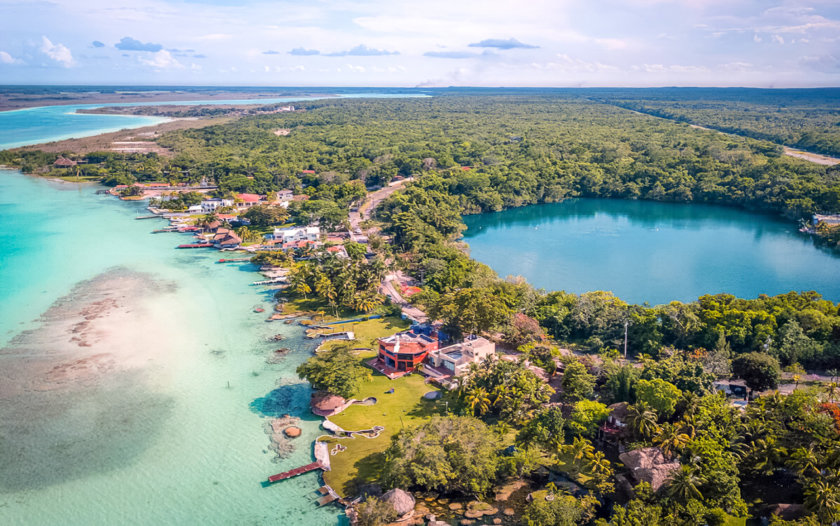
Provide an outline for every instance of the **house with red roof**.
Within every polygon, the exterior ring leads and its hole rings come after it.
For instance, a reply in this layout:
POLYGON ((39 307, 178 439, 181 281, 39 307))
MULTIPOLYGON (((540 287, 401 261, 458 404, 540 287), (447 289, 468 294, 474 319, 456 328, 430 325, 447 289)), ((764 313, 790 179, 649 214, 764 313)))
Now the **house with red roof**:
POLYGON ((437 350, 439 343, 436 335, 427 335, 409 330, 379 339, 379 350, 376 358, 368 362, 368 365, 392 379, 396 378, 413 371, 425 361, 430 352, 437 350))
POLYGON ((264 197, 257 194, 241 193, 236 195, 238 201, 236 204, 241 207, 249 208, 258 204, 264 197))
POLYGON ((242 239, 231 229, 223 228, 218 228, 212 239, 213 244, 219 248, 234 248, 238 246, 242 243, 242 239))

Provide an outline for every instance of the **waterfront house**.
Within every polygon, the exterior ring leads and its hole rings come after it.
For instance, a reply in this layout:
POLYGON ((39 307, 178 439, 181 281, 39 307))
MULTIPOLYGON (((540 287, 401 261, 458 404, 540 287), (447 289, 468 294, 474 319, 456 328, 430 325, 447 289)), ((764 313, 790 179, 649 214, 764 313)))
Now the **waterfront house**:
POLYGON ((495 355, 495 344, 483 337, 470 336, 462 342, 429 352, 428 363, 423 370, 436 378, 442 379, 454 376, 461 376, 469 371, 470 363, 480 363, 491 356, 495 355))
POLYGON ((242 239, 231 229, 225 228, 218 228, 212 239, 213 244, 219 248, 234 248, 238 246, 242 243, 242 239))
POLYGON ((409 330, 392 335, 378 340, 379 344, 378 353, 376 358, 367 363, 372 367, 392 379, 396 378, 413 371, 426 359, 429 353, 438 349, 438 340, 436 335, 428 335, 409 330))
POLYGON ((294 243, 304 241, 317 242, 320 238, 320 228, 315 226, 310 226, 308 227, 282 228, 275 228, 272 237, 275 241, 279 241, 283 243, 294 243))
POLYGON ((234 202, 233 200, 228 199, 211 198, 202 201, 200 205, 203 213, 207 214, 215 212, 218 208, 222 207, 226 207, 233 206, 234 202))

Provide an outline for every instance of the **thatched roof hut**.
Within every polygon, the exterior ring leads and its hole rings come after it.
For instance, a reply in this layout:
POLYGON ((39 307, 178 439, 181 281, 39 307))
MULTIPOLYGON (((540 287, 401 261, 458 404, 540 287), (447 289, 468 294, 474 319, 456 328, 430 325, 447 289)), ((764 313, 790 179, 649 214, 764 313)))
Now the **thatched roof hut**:
POLYGON ((311 398, 311 411, 318 416, 331 416, 340 412, 347 406, 347 401, 342 397, 321 391, 314 393, 311 398))
POLYGON ((657 491, 665 482, 672 472, 680 468, 681 464, 675 460, 667 459, 659 449, 655 447, 646 448, 635 450, 619 455, 619 459, 628 467, 634 479, 638 482, 648 482, 654 491, 657 491))
POLYGON ((54 166, 58 167, 62 167, 64 168, 76 166, 77 162, 66 158, 61 156, 54 162, 54 166))
POLYGON ((404 518, 414 511, 415 501, 414 497, 409 493, 399 488, 395 488, 387 492, 382 496, 382 500, 392 505, 401 518, 404 518))

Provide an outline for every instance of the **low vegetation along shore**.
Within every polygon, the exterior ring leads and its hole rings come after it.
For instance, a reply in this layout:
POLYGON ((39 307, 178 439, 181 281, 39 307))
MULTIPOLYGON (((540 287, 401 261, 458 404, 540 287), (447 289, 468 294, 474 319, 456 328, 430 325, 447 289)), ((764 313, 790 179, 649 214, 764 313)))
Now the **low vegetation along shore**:
POLYGON ((153 140, 168 153, 0 151, 0 162, 40 175, 85 177, 104 182, 120 199, 151 199, 151 213, 171 218, 170 231, 193 233, 197 239, 184 245, 238 251, 266 271, 265 286, 277 287, 274 320, 305 319, 309 335, 322 343, 297 372, 314 386, 312 412, 323 417, 330 471, 324 471, 325 501, 338 500, 355 523, 370 525, 405 519, 421 525, 456 520, 463 524, 741 524, 764 517, 776 524, 827 524, 840 519, 840 313, 837 305, 810 291, 744 300, 724 293, 660 306, 632 305, 603 290, 581 294, 536 290, 521 278, 500 279, 491 269, 469 258, 459 240, 462 215, 584 196, 723 204, 776 213, 804 223, 826 246, 837 247, 840 229, 833 221, 840 209, 840 171, 782 155, 780 147, 767 141, 710 133, 574 95, 445 96, 421 100, 309 101, 293 111, 241 117, 232 122, 164 133, 153 140))

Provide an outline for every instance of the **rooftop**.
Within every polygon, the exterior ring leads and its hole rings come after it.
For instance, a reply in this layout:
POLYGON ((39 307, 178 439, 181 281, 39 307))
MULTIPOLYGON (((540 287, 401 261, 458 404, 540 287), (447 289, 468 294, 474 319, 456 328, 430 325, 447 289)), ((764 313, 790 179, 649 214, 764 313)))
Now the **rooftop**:
POLYGON ((380 338, 380 342, 388 344, 394 344, 398 342, 401 344, 412 343, 417 343, 422 345, 426 345, 437 342, 437 340, 426 335, 415 333, 412 331, 404 331, 384 338, 380 338))
POLYGON ((241 193, 237 195, 238 198, 245 202, 259 202, 262 196, 261 196, 257 194, 241 193))

